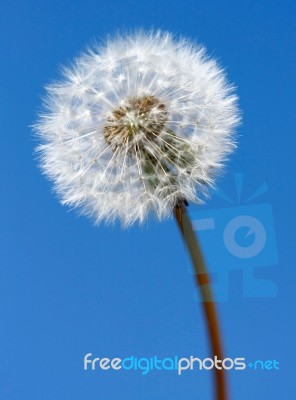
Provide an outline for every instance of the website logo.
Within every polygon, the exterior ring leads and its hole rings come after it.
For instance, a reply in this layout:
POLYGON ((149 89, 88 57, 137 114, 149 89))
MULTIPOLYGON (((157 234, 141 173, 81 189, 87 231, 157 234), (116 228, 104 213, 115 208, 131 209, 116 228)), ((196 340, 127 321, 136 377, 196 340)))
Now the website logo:
POLYGON ((231 272, 240 270, 242 274, 242 297, 259 297, 263 298, 276 297, 277 293, 277 284, 269 279, 264 279, 256 277, 260 268, 275 266, 278 262, 277 248, 272 208, 270 203, 259 203, 254 201, 268 190, 267 185, 263 184, 253 193, 243 200, 242 193, 244 178, 243 174, 235 174, 236 200, 231 200, 222 190, 217 190, 215 194, 229 204, 224 208, 202 210, 191 214, 195 230, 198 236, 212 281, 212 285, 215 295, 215 300, 219 302, 225 302, 229 300, 229 277, 231 272))

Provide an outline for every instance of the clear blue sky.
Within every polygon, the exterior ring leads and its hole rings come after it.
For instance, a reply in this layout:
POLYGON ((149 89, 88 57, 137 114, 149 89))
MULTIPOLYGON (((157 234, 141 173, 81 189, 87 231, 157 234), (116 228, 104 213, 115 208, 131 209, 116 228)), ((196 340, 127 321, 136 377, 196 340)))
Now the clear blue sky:
MULTIPOLYGON (((265 182, 270 190, 250 202, 252 212, 260 218, 259 204, 272 204, 278 260, 264 258, 252 270, 256 276, 274 283, 277 292, 273 298, 260 286, 263 298, 245 296, 243 272, 249 265, 229 266, 229 299, 219 305, 227 356, 244 357, 248 360, 273 359, 280 361, 280 371, 242 371, 229 374, 232 400, 290 399, 295 397, 293 377, 295 350, 295 226, 292 218, 295 213, 295 155, 295 49, 295 4, 291 1, 225 1, 203 0, 167 1, 163 0, 135 1, 128 0, 24 1, 3 0, 1 4, 0 26, 1 32, 1 105, 1 177, 0 360, 0 400, 95 400, 99 399, 160 400, 212 400, 211 374, 207 372, 189 372, 180 377, 168 371, 141 376, 139 372, 84 372, 82 362, 84 354, 89 352, 105 357, 194 355, 204 357, 210 355, 200 305, 194 298, 194 284, 188 268, 187 256, 173 220, 159 224, 151 221, 144 227, 137 227, 124 231, 118 227, 93 227, 90 222, 61 206, 51 192, 51 185, 41 176, 33 157, 34 142, 29 127, 35 120, 45 83, 59 76, 59 66, 69 61, 94 40, 123 29, 139 27, 164 29, 199 40, 225 67, 231 80, 237 85, 244 122, 239 131, 239 147, 219 185, 235 203, 224 213, 229 204, 215 195, 205 209, 217 216, 217 208, 224 216, 239 211, 235 193, 234 174, 243 173, 245 180, 240 207, 251 194, 265 182)), ((203 241, 205 254, 216 252, 216 242, 211 239, 203 241)), ((191 206, 190 210, 194 218, 198 218, 199 209, 191 206)), ((271 220, 266 225, 267 235, 273 235, 271 220)), ((217 261, 224 267, 225 259, 217 253, 217 261)))

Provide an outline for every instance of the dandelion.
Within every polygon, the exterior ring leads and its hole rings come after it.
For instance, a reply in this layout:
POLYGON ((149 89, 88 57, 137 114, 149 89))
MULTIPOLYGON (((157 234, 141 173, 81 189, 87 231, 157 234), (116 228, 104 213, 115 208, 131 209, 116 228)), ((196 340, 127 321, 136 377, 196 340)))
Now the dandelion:
POLYGON ((63 204, 78 208, 81 213, 91 216, 95 222, 120 220, 124 226, 137 221, 143 222, 151 210, 160 220, 170 216, 175 205, 184 200, 200 203, 207 192, 208 187, 214 183, 214 176, 234 146, 232 133, 238 121, 236 98, 220 67, 206 56, 204 48, 195 46, 185 40, 175 41, 169 33, 139 33, 109 41, 105 47, 97 47, 80 56, 71 67, 64 69, 64 80, 48 85, 44 111, 35 127, 42 142, 38 149, 44 173, 54 182, 54 186, 63 204))
MULTIPOLYGON (((223 71, 216 62, 208 57, 203 47, 195 45, 184 39, 175 40, 171 34, 159 32, 140 32, 126 36, 119 36, 107 42, 105 46, 97 46, 78 57, 71 67, 63 69, 63 80, 48 85, 44 111, 34 127, 41 142, 38 149, 42 171, 54 182, 54 187, 62 203, 77 209, 83 214, 90 216, 97 225, 100 221, 112 222, 119 219, 124 226, 144 221, 151 212, 161 221, 174 213, 188 248, 200 284, 207 283, 205 266, 186 211, 187 202, 201 203, 214 183, 214 178, 235 146, 233 133, 239 121, 236 96, 232 86, 228 84, 223 71)), ((213 353, 221 353, 217 323, 211 326, 209 321, 217 321, 209 284, 202 289, 213 353)), ((219 399, 225 399, 224 380, 220 372, 217 381, 219 399)))

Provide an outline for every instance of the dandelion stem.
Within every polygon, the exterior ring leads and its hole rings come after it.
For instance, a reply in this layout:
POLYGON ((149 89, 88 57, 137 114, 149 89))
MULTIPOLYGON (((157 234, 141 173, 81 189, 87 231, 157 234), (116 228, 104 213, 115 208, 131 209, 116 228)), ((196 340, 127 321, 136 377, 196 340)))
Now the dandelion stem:
MULTIPOLYGON (((205 316, 213 359, 216 355, 218 359, 223 360, 223 356, 221 335, 219 327, 217 311, 212 293, 209 277, 198 241, 193 229, 192 224, 183 203, 182 203, 175 206, 174 213, 180 231, 188 249, 192 263, 194 267, 196 275, 196 281, 201 294, 204 313, 205 316)), ((227 400, 227 391, 225 371, 215 368, 216 400, 227 400)))

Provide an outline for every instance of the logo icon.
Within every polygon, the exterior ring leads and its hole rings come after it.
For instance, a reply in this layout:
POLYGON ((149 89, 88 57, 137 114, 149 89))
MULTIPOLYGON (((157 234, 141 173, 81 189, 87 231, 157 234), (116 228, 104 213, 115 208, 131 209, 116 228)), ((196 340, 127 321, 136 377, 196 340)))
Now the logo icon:
POLYGON ((267 185, 263 184, 250 196, 245 200, 241 201, 241 196, 244 178, 243 174, 235 174, 235 184, 237 199, 235 203, 224 192, 217 190, 215 194, 229 204, 225 208, 200 210, 191 214, 195 231, 199 239, 210 275, 216 301, 224 302, 229 300, 229 277, 233 271, 242 271, 242 297, 277 297, 277 284, 269 279, 258 277, 263 268, 277 265, 278 258, 272 208, 271 203, 253 203, 257 198, 268 190, 267 185))

